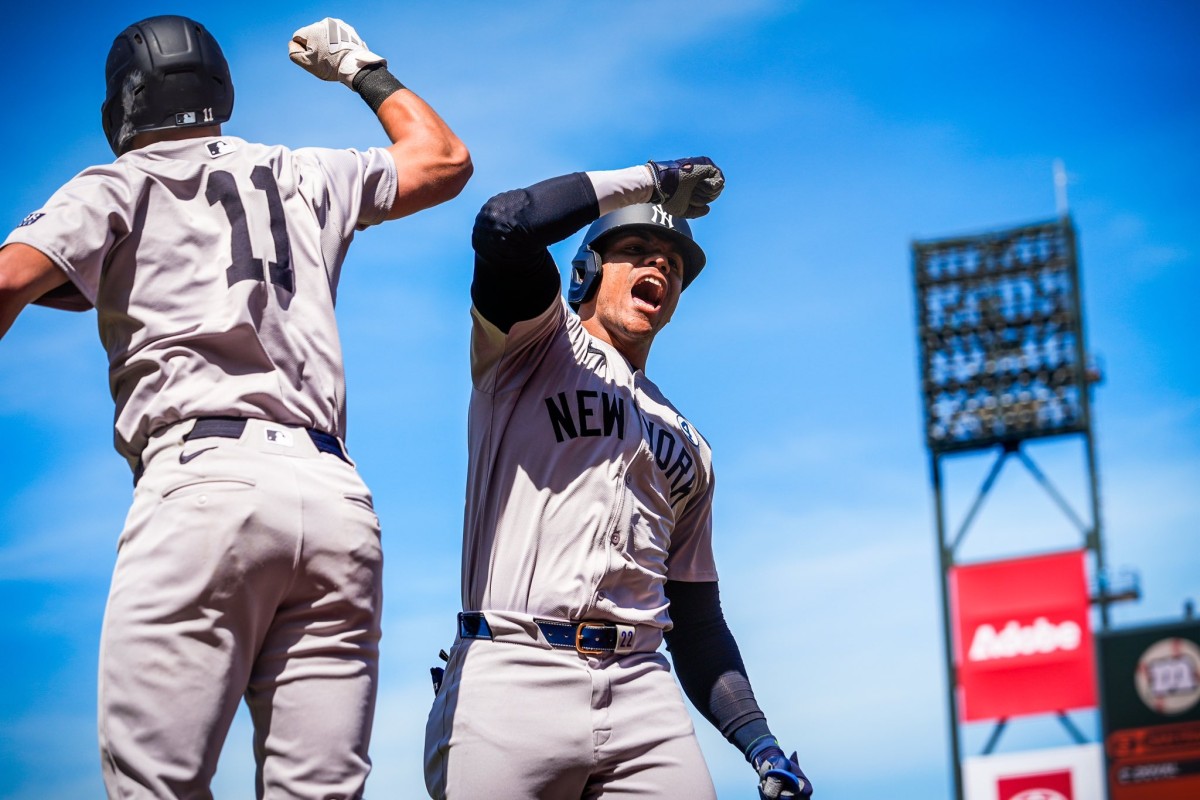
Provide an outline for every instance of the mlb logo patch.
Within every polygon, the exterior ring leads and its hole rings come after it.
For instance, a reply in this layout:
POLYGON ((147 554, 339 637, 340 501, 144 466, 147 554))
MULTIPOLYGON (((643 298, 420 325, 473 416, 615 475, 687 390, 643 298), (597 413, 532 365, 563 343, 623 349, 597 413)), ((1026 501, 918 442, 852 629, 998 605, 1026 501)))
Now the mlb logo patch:
POLYGON ((206 145, 209 155, 214 158, 233 152, 236 148, 232 143, 222 139, 216 139, 206 143, 206 145))
POLYGON ((46 215, 42 212, 33 212, 24 217, 17 227, 24 227, 34 223, 46 215))
POLYGON ((175 118, 175 124, 178 126, 193 125, 199 123, 204 124, 213 122, 213 115, 212 108, 205 108, 198 111, 185 111, 176 113, 175 118))
POLYGON ((268 428, 264 430, 265 436, 267 442, 278 446, 287 447, 293 447, 294 443, 291 431, 283 429, 268 428))

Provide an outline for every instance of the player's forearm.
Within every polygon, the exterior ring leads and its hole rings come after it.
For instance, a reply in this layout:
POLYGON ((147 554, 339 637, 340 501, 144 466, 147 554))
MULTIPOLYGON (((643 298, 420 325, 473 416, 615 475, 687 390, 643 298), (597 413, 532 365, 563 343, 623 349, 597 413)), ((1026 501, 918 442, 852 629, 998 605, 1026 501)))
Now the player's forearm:
POLYGON ((623 169, 602 171, 590 171, 586 174, 594 189, 599 207, 599 215, 603 215, 632 204, 647 203, 652 200, 655 187, 653 175, 647 165, 643 164, 623 169))
POLYGON ((4 336, 22 310, 30 303, 66 281, 65 275, 55 266, 51 260, 37 249, 23 244, 15 243, 0 248, 0 339, 4 336))
POLYGON ((468 149, 434 110, 419 97, 407 89, 400 89, 389 95, 378 108, 377 115, 392 144, 388 148, 397 165, 397 192, 388 219, 402 217, 447 201, 458 195, 471 176, 473 167, 468 149))
POLYGON ((739 649, 721 611, 716 582, 693 583, 667 580, 666 587, 673 628, 666 633, 666 640, 680 683, 689 699, 701 714, 713 724, 723 736, 742 749, 741 739, 761 726, 766 731, 765 717, 754 696, 739 649))
POLYGON ((0 339, 4 339, 3 338, 20 312, 24 308, 24 304, 18 305, 14 303, 10 303, 7 293, 2 289, 0 289, 0 339))
POLYGON ((411 214, 449 200, 459 193, 473 172, 468 150, 439 116, 422 100, 403 86, 387 68, 387 60, 369 49, 353 27, 341 20, 329 17, 295 31, 289 43, 289 59, 322 80, 339 82, 356 92, 377 115, 391 143, 388 149, 397 167, 397 193, 387 218, 392 219, 411 214))

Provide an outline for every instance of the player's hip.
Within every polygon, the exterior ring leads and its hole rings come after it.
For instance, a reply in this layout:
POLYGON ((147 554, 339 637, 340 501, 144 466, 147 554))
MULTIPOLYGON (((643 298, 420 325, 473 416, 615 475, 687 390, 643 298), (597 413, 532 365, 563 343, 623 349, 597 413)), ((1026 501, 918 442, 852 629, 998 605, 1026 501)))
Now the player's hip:
POLYGON ((287 538, 301 537, 308 549, 359 547, 369 550, 378 548, 379 528, 371 493, 335 438, 322 444, 304 429, 256 420, 218 420, 208 418, 176 424, 151 440, 142 457, 143 466, 123 539, 152 520, 213 518, 246 531, 278 531, 287 538))

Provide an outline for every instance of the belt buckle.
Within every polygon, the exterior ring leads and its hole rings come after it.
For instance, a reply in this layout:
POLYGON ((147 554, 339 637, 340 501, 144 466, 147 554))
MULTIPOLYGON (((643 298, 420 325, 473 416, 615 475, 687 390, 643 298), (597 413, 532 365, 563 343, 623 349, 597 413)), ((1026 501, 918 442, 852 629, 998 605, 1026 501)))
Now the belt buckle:
POLYGON ((601 649, 594 649, 585 647, 582 642, 582 634, 585 627, 607 629, 609 624, 603 623, 598 623, 582 622, 577 624, 575 636, 575 648, 578 653, 585 655, 602 655, 608 651, 601 649))

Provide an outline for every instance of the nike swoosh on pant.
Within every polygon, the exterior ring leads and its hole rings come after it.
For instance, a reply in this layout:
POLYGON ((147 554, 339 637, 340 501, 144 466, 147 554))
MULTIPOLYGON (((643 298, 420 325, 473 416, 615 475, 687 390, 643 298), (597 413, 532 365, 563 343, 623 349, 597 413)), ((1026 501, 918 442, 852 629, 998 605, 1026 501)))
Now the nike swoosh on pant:
POLYGON ((201 454, 208 451, 216 448, 216 446, 212 446, 198 450, 191 453, 181 453, 179 457, 179 462, 182 464, 186 464, 201 454))

